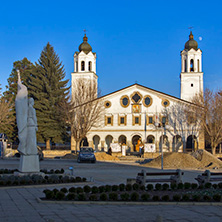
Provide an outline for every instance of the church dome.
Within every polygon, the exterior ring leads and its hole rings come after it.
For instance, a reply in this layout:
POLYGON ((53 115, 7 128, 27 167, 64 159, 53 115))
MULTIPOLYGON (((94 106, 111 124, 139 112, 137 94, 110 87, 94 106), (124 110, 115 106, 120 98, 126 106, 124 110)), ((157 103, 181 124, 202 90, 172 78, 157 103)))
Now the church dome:
POLYGON ((192 48, 196 50, 198 49, 198 43, 193 39, 193 35, 191 30, 189 37, 189 39, 185 44, 185 48, 186 50, 190 50, 192 48))
POLYGON ((82 42, 79 46, 79 50, 80 52, 83 51, 87 54, 91 51, 92 51, 92 47, 90 45, 87 41, 88 41, 88 36, 87 38, 86 33, 83 38, 83 44, 82 42))

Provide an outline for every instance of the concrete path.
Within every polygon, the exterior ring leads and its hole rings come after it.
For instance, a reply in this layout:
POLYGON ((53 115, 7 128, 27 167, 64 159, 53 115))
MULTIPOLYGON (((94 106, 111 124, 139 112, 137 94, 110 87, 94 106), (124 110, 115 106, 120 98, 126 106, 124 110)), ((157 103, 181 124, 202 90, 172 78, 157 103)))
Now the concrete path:
MULTIPOLYGON (((46 188, 41 186, 42 187, 32 186, 34 187, 16 188, 0 188, 0 221, 4 222, 8 221, 13 222, 19 221, 36 222, 48 222, 71 221, 76 222, 81 221, 92 222, 96 221, 115 222, 137 222, 162 221, 174 221, 213 222, 222 222, 222 206, 190 206, 154 205, 152 206, 138 205, 82 205, 38 203, 37 197, 44 197, 42 191, 46 188)), ((95 184, 98 185, 112 183, 110 184, 125 182, 126 178, 122 176, 123 172, 127 174, 127 176, 135 176, 135 174, 138 170, 139 166, 105 163, 100 163, 93 165, 86 164, 80 165, 76 165, 76 172, 82 176, 89 176, 90 172, 95 178, 95 184), (110 177, 109 181, 106 180, 110 177)), ((52 168, 52 166, 57 166, 56 168, 64 167, 70 165, 70 161, 50 162, 45 161, 41 162, 42 167, 52 168)), ((4 161, 4 165, 0 160, 0 168, 11 168, 15 165, 14 161, 10 162, 4 161)), ((198 172, 190 171, 187 177, 190 178, 198 172)), ((57 186, 51 186, 50 189, 55 187, 60 188, 65 187, 62 185, 57 186)), ((68 189, 71 186, 67 186, 68 189)))

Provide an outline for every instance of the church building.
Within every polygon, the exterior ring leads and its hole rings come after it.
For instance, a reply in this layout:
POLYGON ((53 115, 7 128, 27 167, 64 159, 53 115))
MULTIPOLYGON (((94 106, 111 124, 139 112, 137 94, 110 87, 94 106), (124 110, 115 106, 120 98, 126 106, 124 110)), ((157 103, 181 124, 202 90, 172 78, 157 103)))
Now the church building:
MULTIPOLYGON (((129 151, 134 152, 138 152, 139 145, 143 144, 145 148, 145 152, 159 152, 162 148, 164 152, 170 152, 174 151, 179 152, 190 151, 204 146, 204 138, 199 129, 195 130, 175 130, 173 126, 169 123, 169 118, 164 110, 168 109, 181 103, 184 106, 189 105, 192 98, 195 94, 203 92, 202 52, 198 47, 197 43, 194 39, 192 32, 190 32, 189 39, 185 44, 185 46, 181 53, 180 94, 180 98, 175 97, 167 94, 136 83, 103 96, 99 98, 103 102, 104 108, 104 117, 101 124, 102 126, 98 128, 93 128, 88 132, 87 137, 84 142, 98 151, 107 151, 111 147, 118 152, 124 146, 129 151)), ((93 80, 97 84, 98 77, 96 73, 96 53, 92 52, 92 48, 88 42, 88 39, 85 33, 83 40, 79 47, 79 51, 74 53, 74 72, 71 74, 72 78, 72 91, 75 90, 75 81, 80 78, 93 80)))

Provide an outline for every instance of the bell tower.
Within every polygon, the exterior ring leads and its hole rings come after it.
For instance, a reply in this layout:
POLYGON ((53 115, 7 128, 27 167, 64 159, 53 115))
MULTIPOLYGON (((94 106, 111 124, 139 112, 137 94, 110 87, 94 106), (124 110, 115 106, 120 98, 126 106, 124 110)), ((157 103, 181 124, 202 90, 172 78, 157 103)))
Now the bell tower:
POLYGON ((184 100, 191 101, 193 96, 197 95, 195 94, 203 93, 203 82, 202 61, 202 51, 198 48, 198 44, 194 39, 193 35, 191 30, 189 37, 189 40, 185 43, 185 47, 181 53, 181 70, 180 77, 181 83, 180 94, 180 98, 184 100))
POLYGON ((74 71, 75 72, 71 73, 72 79, 72 91, 74 90, 76 82, 78 82, 79 79, 81 79, 86 82, 89 82, 89 79, 91 83, 96 84, 96 89, 97 87, 97 81, 98 77, 96 74, 96 53, 92 52, 92 48, 90 44, 88 42, 88 38, 85 33, 83 38, 83 42, 79 45, 79 51, 75 52, 74 57, 74 71))

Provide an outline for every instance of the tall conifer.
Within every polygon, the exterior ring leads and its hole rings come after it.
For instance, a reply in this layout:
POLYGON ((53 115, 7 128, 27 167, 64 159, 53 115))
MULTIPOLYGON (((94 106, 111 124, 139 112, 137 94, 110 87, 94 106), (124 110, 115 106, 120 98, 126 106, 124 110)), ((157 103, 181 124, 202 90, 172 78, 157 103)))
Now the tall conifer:
POLYGON ((36 65, 30 77, 29 87, 30 89, 30 95, 34 98, 35 102, 34 106, 36 110, 38 124, 38 128, 37 135, 38 141, 46 141, 46 146, 48 150, 50 147, 50 140, 54 142, 61 142, 62 138, 65 133, 65 125, 64 121, 61 121, 61 110, 59 107, 62 102, 66 100, 69 93, 69 87, 67 87, 68 80, 64 80, 65 76, 65 72, 64 67, 58 56, 55 52, 53 47, 48 43, 44 48, 36 65))

